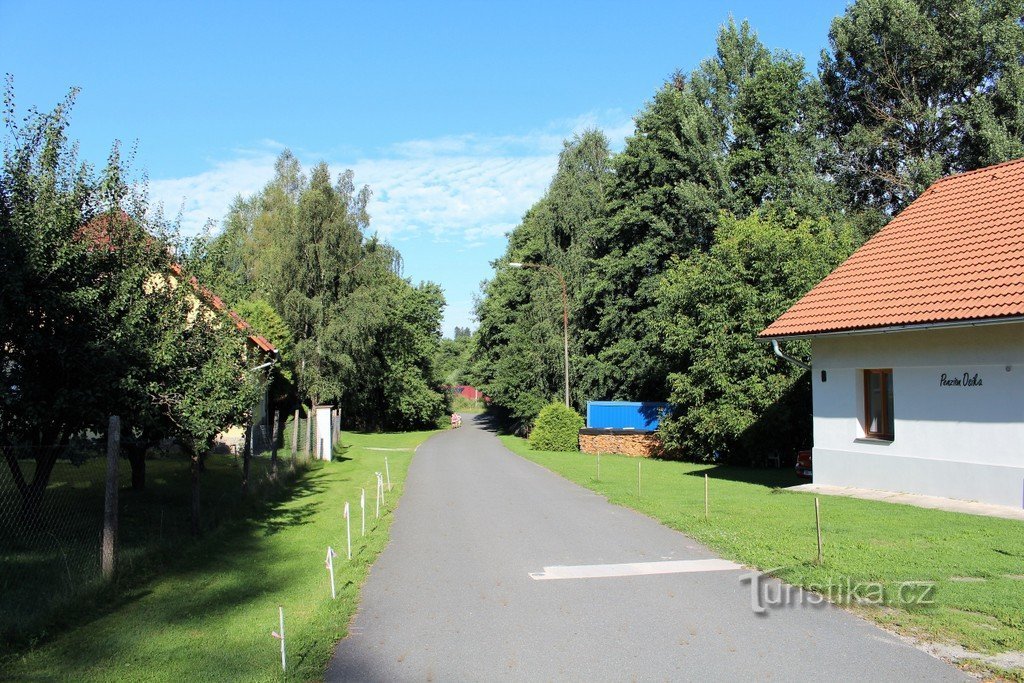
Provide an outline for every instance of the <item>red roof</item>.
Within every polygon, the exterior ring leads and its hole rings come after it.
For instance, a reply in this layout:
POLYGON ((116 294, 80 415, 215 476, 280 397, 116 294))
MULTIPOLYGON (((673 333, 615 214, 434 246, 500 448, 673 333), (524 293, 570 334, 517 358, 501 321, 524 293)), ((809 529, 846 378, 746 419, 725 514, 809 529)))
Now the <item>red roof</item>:
POLYGON ((758 336, 765 338, 808 335, 896 326, 1010 318, 1024 315, 1024 158, 939 180, 758 336))
MULTIPOLYGON (((206 287, 200 284, 194 276, 188 279, 192 286, 208 305, 218 311, 224 312, 235 324, 238 330, 248 332, 248 339, 264 351, 272 354, 277 352, 276 347, 267 339, 255 331, 250 324, 235 311, 230 309, 222 299, 206 287)), ((171 263, 170 267, 172 272, 179 277, 183 275, 183 270, 179 264, 171 263)))
MULTIPOLYGON (((269 340, 255 332, 250 324, 246 321, 236 312, 228 308, 224 301, 205 286, 201 285, 195 277, 189 277, 190 284, 209 306, 224 313, 231 318, 239 331, 247 331, 249 340, 265 352, 275 354, 278 350, 269 340)), ((79 235, 97 248, 109 250, 114 248, 112 243, 110 222, 111 218, 109 214, 101 214, 79 228, 79 235)), ((175 275, 181 277, 184 272, 180 264, 172 262, 169 267, 175 275)), ((118 219, 127 223, 131 218, 123 211, 118 211, 118 219)))

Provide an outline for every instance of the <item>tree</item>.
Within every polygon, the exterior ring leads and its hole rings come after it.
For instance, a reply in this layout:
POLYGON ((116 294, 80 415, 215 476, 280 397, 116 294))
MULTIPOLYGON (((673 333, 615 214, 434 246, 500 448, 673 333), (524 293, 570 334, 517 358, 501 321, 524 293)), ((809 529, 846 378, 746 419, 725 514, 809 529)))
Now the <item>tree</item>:
MULTIPOLYGON (((856 233, 827 219, 798 219, 792 211, 764 210, 740 221, 724 214, 717 229, 715 244, 707 254, 698 252, 675 262, 660 281, 657 321, 674 371, 668 377, 674 414, 662 423, 661 433, 667 449, 690 459, 750 462, 772 451, 787 455, 810 442, 810 388, 806 373, 773 356, 755 336, 853 251, 856 233)), ((798 350, 807 355, 806 345, 798 350)))
POLYGON ((187 275, 184 282, 176 278, 158 279, 151 287, 151 296, 169 301, 173 314, 166 317, 159 336, 152 340, 155 368, 148 389, 153 404, 170 427, 171 433, 185 446, 190 458, 192 494, 191 521, 193 534, 200 533, 200 485, 201 457, 212 448, 215 436, 230 424, 250 424, 252 410, 264 389, 264 376, 252 367, 263 363, 262 357, 251 354, 247 348, 247 335, 238 329, 228 317, 208 307, 189 285, 187 275))
POLYGON ((769 202, 781 202, 807 215, 819 212, 830 202, 829 184, 819 171, 822 108, 820 90, 797 57, 767 50, 747 23, 729 20, 718 32, 716 56, 704 61, 688 78, 677 72, 636 118, 636 132, 613 162, 614 172, 608 193, 608 218, 593 235, 595 263, 588 284, 588 308, 598 313, 589 325, 587 356, 593 361, 592 398, 662 400, 668 395, 668 367, 655 309, 660 277, 673 260, 711 249, 720 211, 726 210, 742 216, 769 202))
POLYGON ((351 377, 341 398, 342 415, 355 425, 372 429, 400 429, 434 427, 448 411, 448 395, 441 390, 442 379, 436 365, 441 339, 440 328, 444 299, 441 289, 435 283, 424 283, 415 287, 392 273, 385 273, 376 286, 359 288, 348 301, 349 320, 357 324, 347 330, 345 351, 360 371, 351 377))
POLYGON ((440 340, 438 358, 436 364, 438 372, 446 386, 452 386, 471 382, 469 376, 475 345, 474 339, 468 327, 464 328, 456 327, 454 337, 450 339, 444 338, 440 340))
POLYGON ((820 70, 831 119, 831 129, 841 154, 838 177, 854 205, 868 205, 890 216, 902 208, 940 176, 1008 159, 1023 153, 1021 114, 1021 70, 1024 51, 1024 4, 1019 0, 858 0, 831 23, 829 51, 822 53, 820 70))
POLYGON ((539 413, 529 437, 529 442, 534 450, 566 452, 579 450, 579 431, 585 424, 583 418, 571 408, 557 402, 548 404, 539 413))
POLYGON ((23 500, 26 512, 32 514, 40 501, 54 466, 73 436, 88 431, 104 433, 110 414, 122 414, 130 426, 136 413, 146 411, 145 389, 151 365, 148 341, 161 315, 143 291, 146 280, 169 265, 167 238, 152 231, 161 225, 140 222, 145 213, 145 198, 126 184, 117 145, 100 174, 77 162, 76 149, 67 139, 68 118, 77 90, 48 114, 31 110, 19 126, 9 80, 5 98, 6 131, 0 191, 0 385, 0 429, 8 443, 3 453, 23 500), (36 463, 32 480, 26 480, 12 446, 29 448, 36 463))
MULTIPOLYGON (((334 403, 350 425, 377 428, 433 425, 446 408, 435 366, 443 298, 434 284, 415 287, 401 276, 401 256, 396 249, 374 237, 367 237, 369 188, 356 189, 353 171, 342 172, 333 183, 326 163, 314 167, 307 178, 295 156, 285 150, 276 162, 274 179, 256 196, 236 200, 224 223, 224 232, 205 243, 197 270, 208 277, 218 277, 242 298, 235 307, 257 328, 289 340, 279 372, 282 379, 293 374, 294 397, 317 404, 334 403), (284 329, 269 332, 278 315, 284 329)), ((287 402, 279 387, 288 386, 275 381, 271 391, 279 408, 287 402)))
POLYGON ((591 236, 605 215, 607 178, 610 172, 607 138, 599 131, 588 131, 564 143, 557 171, 544 197, 528 211, 511 235, 505 255, 495 263, 499 267, 494 279, 484 285, 484 297, 476 303, 476 316, 479 321, 471 380, 493 399, 493 406, 506 411, 514 421, 531 421, 545 404, 561 395, 563 384, 563 342, 561 286, 555 276, 535 269, 513 270, 501 266, 510 262, 542 263, 557 268, 566 278, 570 300, 570 385, 575 402, 585 401, 588 393, 582 334, 588 327, 584 288, 590 265, 591 236))

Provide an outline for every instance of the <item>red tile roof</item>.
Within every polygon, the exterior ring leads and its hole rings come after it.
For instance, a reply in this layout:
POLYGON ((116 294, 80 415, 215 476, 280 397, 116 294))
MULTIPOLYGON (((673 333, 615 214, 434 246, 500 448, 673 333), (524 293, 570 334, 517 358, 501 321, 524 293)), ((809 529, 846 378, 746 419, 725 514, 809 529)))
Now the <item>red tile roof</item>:
MULTIPOLYGON (((275 354, 278 350, 269 340, 255 332, 251 325, 236 312, 227 307, 224 301, 205 286, 201 285, 195 277, 189 277, 190 284, 209 306, 220 312, 224 312, 234 323, 238 330, 248 332, 248 339, 266 353, 275 354)), ((114 248, 111 236, 111 216, 107 214, 101 214, 80 227, 78 231, 79 237, 86 240, 95 248, 109 250, 114 248)), ((169 268, 175 275, 181 277, 184 272, 180 264, 172 262, 169 268)), ((128 214, 120 210, 117 214, 118 220, 128 223, 131 219, 128 214)))
MULTIPOLYGON (((273 354, 277 351, 276 347, 268 340, 253 329, 251 325, 236 312, 230 309, 222 299, 206 287, 200 284, 194 276, 189 278, 189 282, 206 303, 217 311, 224 312, 234 323, 237 329, 248 333, 248 339, 264 351, 273 354)), ((179 264, 171 263, 170 268, 173 273, 179 277, 183 276, 183 270, 179 264)))
POLYGON ((1024 315, 1024 158, 939 180, 758 336, 772 338, 920 324, 998 319, 1024 315))

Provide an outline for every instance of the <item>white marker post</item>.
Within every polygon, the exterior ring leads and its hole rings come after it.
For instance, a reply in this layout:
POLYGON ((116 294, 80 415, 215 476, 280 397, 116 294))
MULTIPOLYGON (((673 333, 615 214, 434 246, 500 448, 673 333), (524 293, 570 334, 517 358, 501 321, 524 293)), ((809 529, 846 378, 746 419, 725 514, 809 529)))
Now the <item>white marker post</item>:
POLYGON ((709 517, 709 497, 708 480, 708 476, 705 472, 704 479, 704 494, 705 492, 704 501, 705 521, 708 521, 709 517))
POLYGON ((380 487, 382 503, 386 506, 386 497, 384 479, 384 475, 378 472, 379 487, 380 487))
POLYGON ((381 492, 380 477, 380 473, 375 473, 377 478, 376 495, 376 501, 375 516, 378 520, 380 516, 380 502, 381 492))
POLYGON ((333 559, 337 554, 330 545, 327 550, 325 565, 329 572, 331 588, 331 594, 332 600, 336 599, 335 576, 334 577, 333 559))
POLYGON ((392 488, 390 477, 388 459, 386 455, 384 459, 385 461, 385 467, 387 479, 387 491, 390 492, 392 488))
POLYGON ((282 670, 286 671, 285 633, 284 625, 283 606, 279 606, 279 631, 272 631, 271 635, 280 641, 281 660, 282 670))
POLYGON ((350 507, 349 502, 346 501, 343 514, 346 522, 347 540, 347 559, 351 560, 352 555, 351 548, 351 534, 350 511, 350 507))
POLYGON ((361 489, 360 505, 361 509, 361 536, 365 536, 365 489, 361 489))
POLYGON ((822 537, 821 533, 820 514, 819 501, 818 497, 815 497, 815 515, 817 535, 817 563, 820 567, 823 561, 822 537))

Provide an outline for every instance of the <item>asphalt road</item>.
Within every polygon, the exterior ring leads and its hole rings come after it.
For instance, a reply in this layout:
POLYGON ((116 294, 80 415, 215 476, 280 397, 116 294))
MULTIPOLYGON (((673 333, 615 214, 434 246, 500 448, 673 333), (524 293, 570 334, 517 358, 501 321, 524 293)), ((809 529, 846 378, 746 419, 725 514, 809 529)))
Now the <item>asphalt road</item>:
MULTIPOLYGON (((581 569, 576 566, 715 559, 716 555, 690 538, 633 511, 609 504, 603 498, 511 453, 472 416, 465 416, 464 427, 430 438, 414 457, 392 529, 392 540, 371 571, 350 635, 338 644, 325 678, 330 681, 608 680, 613 681, 684 680, 966 680, 965 674, 833 605, 801 604, 753 612, 749 571, 705 563, 581 569), (655 568, 691 567, 696 572, 540 580, 533 577, 642 572, 655 568)), ((763 590, 780 589, 774 582, 763 590)))

